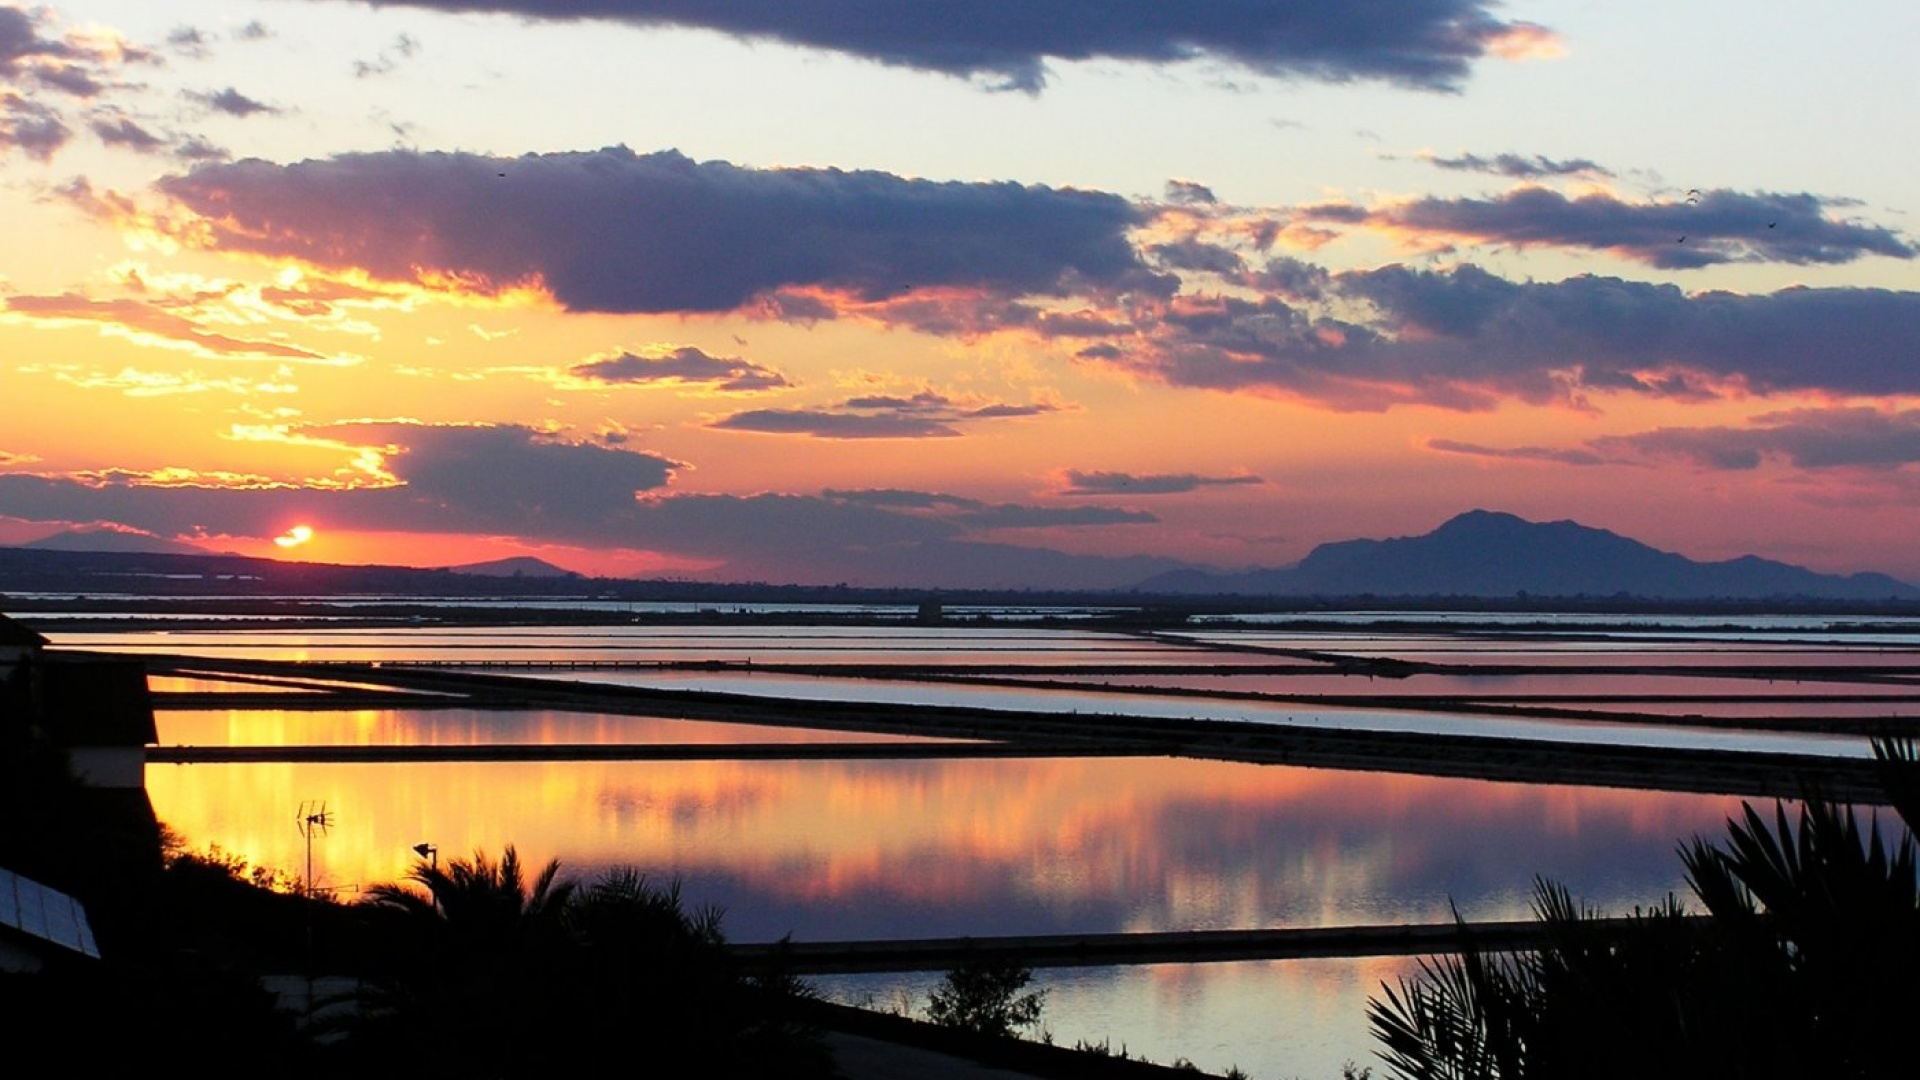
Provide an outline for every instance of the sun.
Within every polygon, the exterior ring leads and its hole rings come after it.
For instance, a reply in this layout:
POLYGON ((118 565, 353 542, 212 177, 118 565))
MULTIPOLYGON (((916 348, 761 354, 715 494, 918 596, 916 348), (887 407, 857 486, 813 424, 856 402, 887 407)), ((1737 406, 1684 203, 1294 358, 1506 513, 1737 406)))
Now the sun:
POLYGON ((302 524, 293 526, 285 533, 274 538, 274 544, 284 549, 289 549, 303 545, 311 541, 314 536, 314 531, 310 526, 302 524))

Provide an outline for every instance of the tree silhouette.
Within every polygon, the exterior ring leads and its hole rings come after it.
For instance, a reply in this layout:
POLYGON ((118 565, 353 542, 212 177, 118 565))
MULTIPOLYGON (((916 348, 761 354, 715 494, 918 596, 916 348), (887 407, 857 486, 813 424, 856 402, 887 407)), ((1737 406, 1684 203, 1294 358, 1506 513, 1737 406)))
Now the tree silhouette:
POLYGON ((425 892, 394 883, 376 884, 368 889, 366 904, 391 909, 430 926, 443 928, 443 934, 463 948, 509 949, 551 938, 563 932, 563 917, 578 885, 558 882, 559 862, 553 859, 528 883, 515 847, 508 844, 498 862, 491 861, 484 852, 476 851, 472 859, 452 859, 444 869, 420 860, 409 871, 406 878, 425 892))
POLYGON ((943 981, 930 995, 928 1016, 934 1023, 982 1034, 1009 1035, 1037 1023, 1044 1005, 1045 990, 1020 993, 1032 982, 1032 969, 1004 961, 982 959, 964 964, 948 972, 943 981))
POLYGON ((560 880, 556 861, 528 880, 513 847, 507 847, 497 864, 478 852, 472 860, 454 860, 443 870, 417 863, 406 876, 419 889, 396 883, 370 889, 367 913, 383 923, 392 961, 365 1000, 363 1016, 348 1032, 347 1063, 376 1063, 383 1073, 453 1077, 545 1075, 559 1068, 597 1069, 643 1052, 647 1066, 666 1074, 830 1076, 830 1059, 810 1032, 784 1021, 784 999, 736 971, 725 950, 719 910, 686 911, 677 882, 658 887, 634 869, 613 870, 588 884, 560 880))
POLYGON ((1920 873, 1911 825, 1920 815, 1920 757, 1911 741, 1875 741, 1882 783, 1902 823, 1882 823, 1878 815, 1816 798, 1766 814, 1746 805, 1719 845, 1697 837, 1680 849, 1689 884, 1706 914, 1692 918, 1677 898, 1633 915, 1626 930, 1599 924, 1559 886, 1537 880, 1535 914, 1548 932, 1549 945, 1532 953, 1492 954, 1470 949, 1458 958, 1423 962, 1420 974, 1369 1003, 1370 1020, 1388 1066, 1400 1077, 1441 1080, 1661 1076, 1764 1078, 1910 1076, 1914 1051, 1905 1026, 1920 1010, 1920 873))

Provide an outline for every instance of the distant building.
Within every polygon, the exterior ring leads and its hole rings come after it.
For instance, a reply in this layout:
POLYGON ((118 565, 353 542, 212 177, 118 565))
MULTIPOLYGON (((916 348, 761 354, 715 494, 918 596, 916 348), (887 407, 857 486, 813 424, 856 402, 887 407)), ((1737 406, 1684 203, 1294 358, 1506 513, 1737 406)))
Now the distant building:
POLYGON ((99 915, 120 881, 159 868, 159 826, 144 785, 145 749, 158 740, 143 662, 118 657, 50 649, 44 637, 0 615, 0 780, 9 786, 0 802, 0 864, 85 899, 99 915))
POLYGON ((0 679, 4 679, 19 663, 43 650, 48 643, 44 637, 0 613, 0 679))
POLYGON ((8 736, 55 746, 67 754, 75 778, 95 788, 144 790, 144 750, 158 738, 143 662, 83 653, 48 652, 46 638, 0 614, 0 678, 10 683, 9 706, 0 721, 13 727, 8 736))
POLYGON ((158 740, 144 664, 140 661, 57 655, 34 665, 33 691, 39 710, 39 723, 46 736, 68 752, 72 772, 81 782, 95 788, 139 790, 144 795, 145 747, 158 740))

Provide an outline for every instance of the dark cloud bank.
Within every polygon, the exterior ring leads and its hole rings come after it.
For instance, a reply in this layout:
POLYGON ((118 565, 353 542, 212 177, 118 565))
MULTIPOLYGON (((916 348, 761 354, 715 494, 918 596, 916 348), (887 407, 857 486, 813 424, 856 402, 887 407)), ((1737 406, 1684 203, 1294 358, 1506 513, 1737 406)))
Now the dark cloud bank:
POLYGON ((1134 474, 1115 472, 1069 470, 1064 475, 1065 485, 1060 494, 1076 496, 1148 495, 1181 494, 1209 487, 1255 485, 1266 483, 1261 477, 1248 475, 1213 477, 1191 474, 1134 474))
POLYGON ((301 428, 301 436, 381 449, 396 485, 342 489, 154 484, 138 474, 113 471, 78 477, 0 473, 0 515, 45 522, 106 523, 163 536, 273 536, 302 521, 317 528, 510 536, 533 542, 645 550, 719 562, 713 576, 725 579, 1005 587, 1052 581, 1059 587, 1117 587, 1177 564, 1164 558, 1106 559, 1068 555, 1041 548, 982 542, 977 537, 1009 530, 1151 524, 1149 513, 1110 507, 992 504, 956 496, 915 492, 828 492, 820 494, 674 495, 666 489, 679 464, 656 455, 551 437, 522 426, 358 422, 301 428))
POLYGON ((641 356, 627 353, 597 358, 574 366, 567 372, 578 379, 610 385, 707 384, 721 391, 742 393, 787 388, 792 384, 780 373, 742 358, 714 357, 695 347, 688 346, 676 349, 664 356, 641 356))
POLYGON ((212 242, 224 249, 299 259, 329 268, 359 267, 383 279, 405 281, 440 275, 494 290, 541 280, 569 310, 608 312, 715 312, 735 309, 759 295, 788 287, 818 287, 878 300, 920 287, 977 288, 1012 294, 1061 293, 1065 282, 1112 282, 1144 271, 1126 237, 1141 212, 1116 195, 1006 183, 931 182, 876 172, 829 169, 749 169, 722 162, 695 162, 672 150, 644 155, 617 148, 501 159, 470 154, 388 151, 282 165, 256 160, 206 166, 159 182, 163 193, 211 222, 212 242))
POLYGON ((1488 408, 1505 397, 1545 403, 1587 391, 1619 391, 1675 398, 1709 398, 1729 386, 1756 393, 1811 391, 1874 395, 1920 393, 1920 293, 1860 288, 1789 288, 1769 294, 1689 293, 1674 286, 1590 275, 1554 282, 1513 282, 1472 267, 1433 272, 1397 265, 1339 274, 1288 273, 1289 296, 1184 298, 1161 312, 1142 343, 1084 350, 1090 362, 1118 364, 1173 384, 1216 389, 1281 392, 1348 409, 1379 409, 1410 401, 1459 409, 1488 408), (1327 314, 1357 304, 1367 309, 1365 319, 1327 314))
MULTIPOLYGON (((469 154, 392 151, 281 165, 258 161, 207 165, 161 182, 162 191, 199 216, 216 247, 368 271, 384 280, 449 280, 488 290, 541 280, 568 309, 613 312, 717 312, 735 310, 802 321, 836 315, 824 292, 848 294, 876 317, 929 333, 965 336, 1011 328, 1079 342, 1079 356, 1184 385, 1287 393, 1340 408, 1375 409, 1409 401, 1472 410, 1512 397, 1541 403, 1589 390, 1704 398, 1735 382, 1748 392, 1906 393, 1920 391, 1920 294, 1861 288, 1788 289, 1769 294, 1689 293, 1673 286, 1588 275, 1557 282, 1511 282, 1472 267, 1429 272, 1400 265, 1337 274, 1284 257, 1249 271, 1240 252, 1198 243, 1160 245, 1150 267, 1130 237, 1154 210, 1105 193, 999 183, 941 183, 830 169, 754 169, 618 148, 502 159, 469 154), (1180 293, 1168 267, 1223 276, 1252 292, 1180 293), (1039 311, 1019 297, 1085 298, 1079 312, 1039 311)), ((1871 254, 1910 259, 1916 249, 1893 231, 1827 217, 1834 204, 1811 195, 1709 193, 1695 202, 1640 205, 1526 189, 1492 200, 1426 200, 1393 208, 1305 207, 1302 215, 1472 235, 1507 242, 1610 250, 1663 266, 1755 258, 1801 264, 1843 261, 1871 254)), ((836 437, 942 437, 969 416, 848 403, 835 409, 745 412, 722 422, 727 428, 836 437)), ((574 372, 606 383, 677 377, 773 389, 777 375, 749 364, 687 355, 674 361, 623 359, 574 372)))
POLYGON ((1494 198, 1427 198, 1357 214, 1345 204, 1306 208, 1305 216, 1344 224, 1365 223, 1522 246, 1549 246, 1607 251, 1664 269, 1690 269, 1737 261, 1819 264, 1845 263, 1871 254, 1911 260, 1919 251, 1896 232, 1882 227, 1830 218, 1833 203, 1814 195, 1716 190, 1697 195, 1690 201, 1630 202, 1605 193, 1571 197, 1546 188, 1524 187, 1494 198))
POLYGON ((1595 440, 1595 447, 1606 450, 1626 450, 1653 456, 1677 457, 1712 469, 1745 470, 1757 468, 1765 458, 1779 458, 1800 469, 1858 468, 1884 470, 1920 462, 1920 410, 1884 410, 1866 407, 1785 410, 1756 417, 1751 427, 1669 427, 1638 434, 1595 440))
POLYGON ((1045 403, 1014 404, 1010 403, 963 404, 934 391, 924 391, 910 396, 876 395, 854 398, 829 408, 765 409, 743 411, 717 420, 708 426, 721 430, 804 436, 829 439, 894 439, 947 438, 961 436, 960 425, 975 421, 1013 419, 1045 415, 1059 411, 1059 406, 1045 403))
POLYGON ((453 12, 496 12, 552 20, 606 19, 642 26, 672 25, 839 52, 893 65, 985 80, 1002 87, 1036 92, 1046 83, 1046 61, 1108 58, 1159 64, 1206 56, 1265 74, 1337 81, 1377 79, 1420 88, 1449 89, 1465 78, 1469 66, 1509 34, 1539 29, 1495 17, 1499 5, 1485 0, 1374 0, 1363 5, 1335 0, 1242 0, 1232 3, 1169 3, 1164 0, 975 0, 963 6, 916 0, 563 0, 367 0, 375 6, 405 6, 453 12))
POLYGON ((664 488, 677 464, 653 455, 556 440, 522 426, 441 426, 395 423, 355 423, 304 428, 299 434, 358 446, 387 447, 386 465, 401 485, 337 490, 292 487, 244 488, 150 484, 133 475, 111 472, 81 480, 21 474, 0 475, 0 513, 34 520, 111 521, 168 536, 202 533, 268 537, 305 518, 335 528, 520 535, 583 543, 603 541, 633 509, 636 493, 664 488))
POLYGON ((1731 471, 1755 470, 1771 459, 1801 470, 1855 470, 1886 477, 1920 462, 1920 410, 1845 406, 1789 409, 1755 416, 1746 426, 1664 427, 1634 434, 1600 437, 1576 447, 1495 447, 1446 439, 1428 440, 1431 450, 1480 457, 1582 466, 1641 462, 1659 458, 1679 460, 1704 469, 1731 471))

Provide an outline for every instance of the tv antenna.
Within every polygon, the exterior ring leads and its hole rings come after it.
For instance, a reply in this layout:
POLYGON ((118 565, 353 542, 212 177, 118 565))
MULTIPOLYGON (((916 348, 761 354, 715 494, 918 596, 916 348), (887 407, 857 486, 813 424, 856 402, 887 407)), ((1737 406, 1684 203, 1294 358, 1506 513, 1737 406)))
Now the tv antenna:
POLYGON ((300 803, 296 813, 296 826, 305 841, 305 891, 310 900, 315 894, 313 871, 313 843, 316 836, 325 837, 334 822, 334 816, 328 809, 325 801, 308 800, 300 803))

